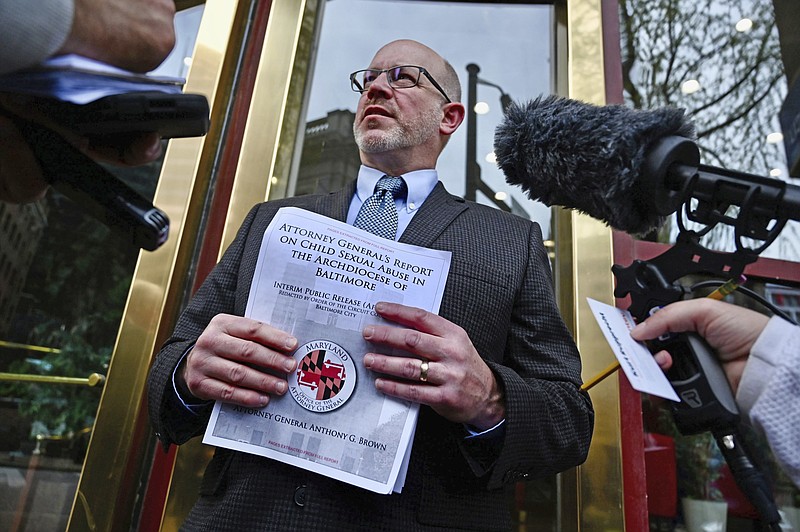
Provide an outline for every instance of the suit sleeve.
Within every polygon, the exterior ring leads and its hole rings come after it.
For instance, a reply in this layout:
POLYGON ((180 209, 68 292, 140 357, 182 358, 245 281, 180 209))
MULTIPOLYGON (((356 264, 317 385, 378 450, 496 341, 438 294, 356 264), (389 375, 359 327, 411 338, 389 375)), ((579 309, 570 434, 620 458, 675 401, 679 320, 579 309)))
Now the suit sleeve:
POLYGON ((37 2, 34 9, 25 9, 21 2, 0 2, 0 22, 3 28, 3 34, 0 40, 0 74, 11 72, 23 68, 33 66, 49 57, 60 49, 69 35, 73 20, 75 8, 74 0, 51 0, 37 2))
POLYGON ((538 225, 530 223, 527 242, 528 256, 508 321, 508 333, 502 356, 490 353, 483 355, 504 390, 506 413, 501 441, 489 444, 478 442, 462 444, 462 449, 475 474, 489 476, 487 487, 491 489, 522 480, 552 475, 583 463, 587 457, 594 421, 594 413, 588 393, 581 391, 581 363, 577 348, 557 309, 549 261, 538 225))
POLYGON ((237 314, 236 301, 239 279, 239 272, 246 241, 258 208, 254 208, 246 218, 236 238, 206 279, 180 316, 171 337, 166 341, 157 355, 149 373, 148 382, 148 405, 151 422, 159 439, 164 445, 181 444, 204 431, 211 412, 210 406, 196 413, 187 409, 176 395, 171 378, 177 365, 215 315, 222 313, 237 314))

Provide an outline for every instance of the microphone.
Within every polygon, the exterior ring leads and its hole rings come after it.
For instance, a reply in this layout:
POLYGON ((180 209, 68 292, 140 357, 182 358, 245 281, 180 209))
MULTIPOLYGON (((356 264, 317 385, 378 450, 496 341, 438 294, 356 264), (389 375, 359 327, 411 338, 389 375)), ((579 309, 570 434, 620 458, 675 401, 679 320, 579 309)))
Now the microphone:
POLYGON ((558 205, 578 210, 619 230, 634 234, 644 234, 661 226, 666 216, 677 210, 684 201, 694 197, 700 204, 689 213, 692 220, 708 224, 725 223, 736 226, 740 236, 765 240, 775 232, 768 220, 800 219, 800 188, 781 181, 699 164, 699 150, 693 139, 695 131, 682 109, 665 107, 652 110, 634 110, 621 105, 599 106, 551 95, 540 97, 527 103, 514 103, 507 109, 505 119, 496 129, 494 146, 498 164, 509 184, 521 186, 531 199, 539 200, 549 206, 558 205), (731 204, 740 207, 739 222, 725 214, 731 204))

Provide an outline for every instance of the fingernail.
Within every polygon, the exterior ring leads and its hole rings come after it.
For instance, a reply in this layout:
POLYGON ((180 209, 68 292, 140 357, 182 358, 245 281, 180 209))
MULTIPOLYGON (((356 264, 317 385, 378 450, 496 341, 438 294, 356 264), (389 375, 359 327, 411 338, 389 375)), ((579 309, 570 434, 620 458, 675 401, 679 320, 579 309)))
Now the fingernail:
POLYGON ((289 359, 285 361, 284 360, 283 366, 286 373, 293 371, 295 367, 295 363, 294 359, 289 359))
POLYGON ((267 405, 269 401, 269 396, 267 395, 261 395, 259 399, 259 403, 260 407, 263 407, 267 405))
POLYGON ((376 312, 381 312, 387 309, 385 303, 381 302, 378 302, 375 306, 374 308, 376 312))
POLYGON ((363 360, 365 366, 368 370, 372 365, 374 361, 374 356, 371 354, 366 354, 363 360))
POLYGON ((297 343, 297 339, 294 337, 290 336, 285 339, 284 344, 285 348, 288 349, 294 349, 297 343))
POLYGON ((375 386, 378 391, 383 391, 383 380, 381 379, 376 379, 375 382, 375 386))
POLYGON ((286 391, 287 383, 283 381, 280 381, 276 384, 275 389, 276 393, 281 394, 282 394, 286 391))
POLYGON ((368 326, 364 328, 363 333, 364 338, 367 339, 371 338, 374 334, 374 327, 370 326, 368 326))

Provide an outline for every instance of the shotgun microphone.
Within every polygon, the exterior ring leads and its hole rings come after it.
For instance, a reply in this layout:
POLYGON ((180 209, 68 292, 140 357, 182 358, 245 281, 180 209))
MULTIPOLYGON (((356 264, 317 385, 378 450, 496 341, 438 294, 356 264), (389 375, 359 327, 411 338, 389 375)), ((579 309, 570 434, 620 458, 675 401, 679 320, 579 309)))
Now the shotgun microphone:
POLYGON ((691 212, 690 219, 707 224, 724 223, 735 226, 737 222, 725 213, 730 205, 740 207, 740 219, 748 218, 747 224, 739 223, 741 236, 763 240, 769 237, 770 220, 800 219, 800 187, 775 179, 701 165, 698 147, 694 141, 694 127, 687 119, 683 109, 665 107, 652 110, 634 110, 621 105, 599 106, 551 95, 541 97, 526 103, 513 103, 507 110, 504 120, 496 129, 494 146, 498 164, 510 184, 520 186, 530 197, 549 206, 558 205, 578 210, 615 228, 633 234, 644 234, 661 226, 666 216, 676 211, 684 201, 693 198, 701 204, 691 212))

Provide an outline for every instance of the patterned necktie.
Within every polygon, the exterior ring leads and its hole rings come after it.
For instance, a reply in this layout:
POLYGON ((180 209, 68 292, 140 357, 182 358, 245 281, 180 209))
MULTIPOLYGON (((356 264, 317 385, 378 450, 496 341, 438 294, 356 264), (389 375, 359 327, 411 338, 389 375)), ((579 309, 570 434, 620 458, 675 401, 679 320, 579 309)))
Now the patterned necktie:
POLYGON ((373 194, 363 204, 354 222, 354 226, 365 230, 384 238, 394 240, 397 234, 398 222, 398 215, 395 203, 395 197, 405 197, 407 190, 405 182, 399 177, 391 177, 384 175, 377 183, 373 194))

